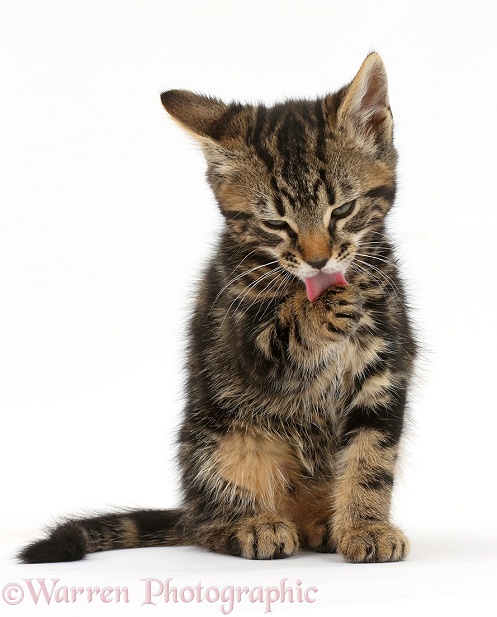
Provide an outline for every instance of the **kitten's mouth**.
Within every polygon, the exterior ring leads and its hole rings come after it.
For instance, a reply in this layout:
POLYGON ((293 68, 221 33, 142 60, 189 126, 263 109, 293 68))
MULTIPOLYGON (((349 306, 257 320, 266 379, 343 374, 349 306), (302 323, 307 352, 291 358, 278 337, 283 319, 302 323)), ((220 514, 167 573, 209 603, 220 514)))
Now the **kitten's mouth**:
POLYGON ((326 273, 320 270, 317 274, 311 277, 305 278, 307 296, 310 302, 314 302, 324 291, 336 286, 346 286, 348 283, 342 272, 326 273))

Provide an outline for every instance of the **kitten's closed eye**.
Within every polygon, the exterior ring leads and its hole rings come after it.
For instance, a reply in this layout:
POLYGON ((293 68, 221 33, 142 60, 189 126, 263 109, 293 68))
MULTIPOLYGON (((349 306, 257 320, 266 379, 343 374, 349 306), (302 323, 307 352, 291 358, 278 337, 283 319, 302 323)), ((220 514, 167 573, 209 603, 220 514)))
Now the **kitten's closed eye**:
POLYGON ((342 218, 350 214, 353 210, 357 201, 353 200, 342 205, 334 209, 331 214, 332 218, 337 219, 342 218))
POLYGON ((282 220, 266 220, 262 222, 264 223, 264 225, 271 229, 281 230, 285 230, 290 227, 289 226, 287 222, 282 220))
POLYGON ((295 230, 291 227, 289 223, 283 220, 267 220, 263 221, 263 224, 267 229, 277 231, 282 231, 286 233, 288 237, 293 238, 291 239, 296 239, 298 235, 295 230))

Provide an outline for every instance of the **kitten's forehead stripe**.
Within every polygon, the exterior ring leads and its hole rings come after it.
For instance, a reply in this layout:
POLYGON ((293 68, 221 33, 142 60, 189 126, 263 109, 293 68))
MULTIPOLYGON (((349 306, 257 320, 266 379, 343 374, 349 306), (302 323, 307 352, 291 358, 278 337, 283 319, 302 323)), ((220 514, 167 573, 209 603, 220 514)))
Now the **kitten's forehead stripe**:
POLYGON ((321 100, 317 100, 314 106, 314 109, 316 121, 316 156, 323 164, 327 161, 325 144, 325 133, 326 123, 324 115, 322 102, 321 100))
POLYGON ((285 208, 282 201, 279 197, 275 196, 274 201, 275 206, 277 211, 280 216, 285 216, 286 212, 285 208))
POLYGON ((273 176, 271 179, 271 184, 273 191, 273 202, 277 211, 280 216, 285 216, 286 212, 285 208, 282 201, 280 197, 281 192, 280 188, 277 183, 276 178, 273 176))
POLYGON ((279 189, 281 194, 288 202, 294 210, 295 210, 298 205, 298 193, 296 194, 292 194, 289 189, 288 189, 284 186, 280 186, 279 189))
POLYGON ((275 164, 273 156, 265 144, 264 141, 266 137, 266 133, 265 129, 267 122, 267 109, 261 105, 257 108, 256 115, 256 121, 252 137, 252 143, 255 149, 257 156, 265 163, 268 172, 272 174, 275 164))
POLYGON ((319 197, 319 190, 324 184, 322 177, 319 177, 314 183, 313 190, 313 192, 312 190, 314 202, 317 202, 319 197))
POLYGON ((322 167, 319 172, 320 179, 326 190, 328 199, 328 205, 332 207, 335 203, 335 192, 331 182, 327 181, 325 171, 322 167))
POLYGON ((277 132, 277 140, 279 159, 280 174, 283 180, 290 186, 295 186, 300 195, 305 195, 307 175, 309 174, 309 163, 306 150, 306 135, 305 126, 300 118, 290 110, 283 118, 280 126, 277 132))

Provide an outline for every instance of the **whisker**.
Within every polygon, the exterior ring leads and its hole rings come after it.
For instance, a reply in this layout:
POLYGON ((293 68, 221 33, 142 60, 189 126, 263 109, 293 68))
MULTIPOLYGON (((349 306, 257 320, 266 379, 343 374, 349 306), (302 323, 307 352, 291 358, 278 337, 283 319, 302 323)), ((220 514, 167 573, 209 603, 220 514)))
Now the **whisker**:
MULTIPOLYGON (((281 280, 276 290, 275 289, 272 296, 277 297, 280 295, 281 291, 288 283, 290 281, 294 278, 291 274, 282 268, 283 273, 282 274, 281 280)), ((270 308, 271 306, 271 302, 267 302, 263 312, 259 315, 259 311, 262 309, 259 309, 256 315, 262 322, 262 320, 270 308)))
POLYGON ((370 259, 374 259, 382 262, 386 264, 390 264, 391 262, 387 259, 375 255, 369 254, 355 253, 356 256, 363 257, 370 259))
POLYGON ((227 309, 222 323, 224 323, 225 320, 234 304, 238 301, 238 303, 235 309, 239 308, 245 297, 250 290, 252 288, 265 278, 278 272, 279 266, 265 273, 260 276, 243 288, 241 292, 235 297, 227 309))
MULTIPOLYGON (((274 278, 276 279, 271 280, 257 295, 248 306, 247 306, 242 314, 242 316, 246 314, 251 307, 256 303, 258 299, 266 290, 270 289, 279 282, 279 278, 274 278)), ((276 268, 276 271, 283 270, 284 269, 280 267, 276 268)))
POLYGON ((380 287, 382 287, 381 281, 371 273, 369 269, 372 269, 386 281, 391 288, 399 302, 404 305, 401 295, 400 291, 394 281, 385 273, 380 269, 374 265, 359 259, 355 259, 355 263, 359 262, 365 266, 361 269, 365 272, 379 283, 380 287))
MULTIPOLYGON (((211 311, 216 302, 223 292, 231 285, 244 276, 261 268, 266 267, 275 263, 278 263, 278 260, 275 260, 244 271, 226 283, 223 287, 219 292, 214 300, 210 309, 211 311)), ((240 263, 235 270, 239 267, 248 256, 246 256, 240 263)))

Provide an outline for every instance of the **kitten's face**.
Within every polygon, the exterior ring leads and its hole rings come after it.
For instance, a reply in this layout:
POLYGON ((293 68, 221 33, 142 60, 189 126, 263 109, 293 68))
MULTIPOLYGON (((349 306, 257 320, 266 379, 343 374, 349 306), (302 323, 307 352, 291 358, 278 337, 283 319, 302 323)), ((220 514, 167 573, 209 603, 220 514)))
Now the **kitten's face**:
POLYGON ((381 228, 384 217, 394 200, 396 153, 393 145, 391 113, 388 100, 386 72, 380 57, 373 53, 367 57, 353 81, 335 93, 314 101, 290 101, 270 108, 232 103, 228 105, 216 99, 197 95, 187 91, 171 91, 163 93, 162 102, 171 115, 200 141, 209 164, 208 177, 232 235, 242 245, 255 246, 287 272, 303 280, 317 275, 338 272, 345 274, 355 259, 359 260, 375 237, 369 233, 381 228))
POLYGON ((210 180, 230 228, 240 243, 255 244, 289 273, 303 280, 315 275, 321 270, 327 273, 339 272, 346 273, 355 256, 367 250, 368 232, 379 228, 393 200, 395 187, 393 161, 376 160, 364 155, 350 139, 336 134, 315 122, 310 112, 304 122, 299 116, 307 111, 303 103, 296 111, 293 105, 282 106, 277 110, 245 110, 249 116, 278 114, 277 128, 261 144, 260 135, 245 136, 231 152, 229 163, 223 162, 223 173, 219 173, 214 162, 209 172, 210 180), (316 151, 316 143, 320 144, 319 157, 316 151))

